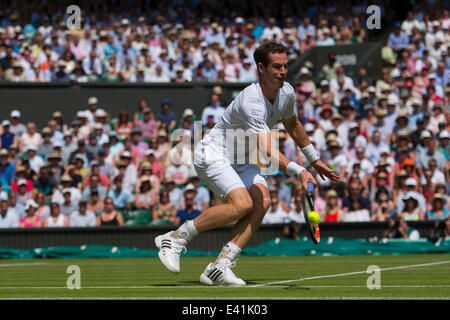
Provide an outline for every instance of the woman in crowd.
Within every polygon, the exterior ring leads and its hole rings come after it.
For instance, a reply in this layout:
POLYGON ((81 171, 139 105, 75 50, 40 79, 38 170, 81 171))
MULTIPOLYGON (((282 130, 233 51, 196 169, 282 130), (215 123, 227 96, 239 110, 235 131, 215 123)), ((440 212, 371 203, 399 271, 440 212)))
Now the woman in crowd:
POLYGON ((25 208, 26 216, 19 219, 19 227, 22 228, 31 228, 42 227, 42 223, 41 216, 37 215, 36 216, 36 211, 38 208, 38 204, 32 199, 31 199, 26 202, 25 208))
POLYGON ((43 192, 39 192, 35 195, 34 199, 37 204, 38 204, 38 208, 36 212, 37 215, 41 216, 43 222, 50 214, 50 207, 46 205, 46 198, 44 193, 43 192))
POLYGON ((122 216, 121 213, 115 210, 112 198, 108 197, 105 197, 104 202, 104 209, 102 213, 97 217, 97 226, 122 226, 124 225, 124 221, 122 216))
POLYGON ((135 205, 137 209, 142 209, 151 210, 155 204, 157 199, 157 194, 152 187, 150 180, 148 176, 145 175, 141 177, 140 182, 139 192, 137 194, 136 198, 135 205))
POLYGON ((450 215, 449 210, 445 207, 447 206, 448 208, 448 205, 445 198, 443 194, 437 193, 431 198, 431 210, 427 212, 426 217, 427 215, 427 219, 436 221, 437 220, 443 221, 444 220, 448 219, 450 215))
POLYGON ((398 216, 406 221, 413 221, 424 220, 424 215, 423 210, 419 207, 419 203, 413 193, 410 193, 403 197, 404 204, 405 204, 402 212, 398 216))
POLYGON ((394 204, 390 197, 389 191, 384 186, 376 192, 375 196, 375 200, 371 204, 371 212, 373 213, 371 217, 371 221, 385 221, 389 219, 394 212, 395 209, 394 204))
POLYGON ((118 116, 118 121, 115 126, 114 129, 119 139, 123 139, 130 136, 131 132, 133 128, 133 124, 129 119, 129 115, 127 109, 122 109, 124 110, 121 110, 118 116))
POLYGON ((337 192, 333 189, 332 189, 327 192, 327 200, 325 209, 322 214, 322 220, 326 222, 340 222, 344 220, 344 213, 340 206, 339 205, 338 201, 339 201, 337 192))
POLYGON ((62 214, 61 213, 60 207, 59 203, 53 201, 50 205, 50 214, 44 221, 44 227, 68 227, 69 225, 69 221, 68 217, 62 214))
POLYGON ((172 203, 169 202, 169 193, 165 190, 161 191, 159 201, 159 202, 153 211, 153 215, 152 219, 153 221, 162 220, 168 220, 174 223, 177 211, 175 207, 172 203))

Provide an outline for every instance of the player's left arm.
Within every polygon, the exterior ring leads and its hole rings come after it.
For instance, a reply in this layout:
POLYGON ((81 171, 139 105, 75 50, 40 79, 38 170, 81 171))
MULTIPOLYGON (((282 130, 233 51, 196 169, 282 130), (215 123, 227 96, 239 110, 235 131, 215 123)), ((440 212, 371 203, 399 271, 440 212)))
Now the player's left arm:
POLYGON ((330 168, 324 163, 323 163, 314 147, 310 141, 306 132, 303 126, 296 116, 295 114, 287 119, 282 118, 282 122, 286 130, 291 136, 295 142, 301 149, 315 169, 321 176, 323 180, 325 176, 335 182, 339 182, 339 176, 330 168))

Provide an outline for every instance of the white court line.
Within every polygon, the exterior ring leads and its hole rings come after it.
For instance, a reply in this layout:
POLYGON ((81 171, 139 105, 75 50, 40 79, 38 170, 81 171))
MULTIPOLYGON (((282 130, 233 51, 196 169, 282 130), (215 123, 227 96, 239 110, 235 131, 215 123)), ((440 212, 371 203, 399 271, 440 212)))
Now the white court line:
MULTIPOLYGON (((337 277, 352 275, 361 274, 365 274, 368 272, 365 270, 363 271, 352 272, 346 273, 336 274, 332 275, 318 276, 302 278, 290 280, 279 281, 249 286, 247 287, 260 287, 269 286, 274 284, 278 284, 303 281, 319 279, 337 277)), ((402 269, 415 268, 420 267, 431 266, 450 263, 450 259, 449 261, 443 261, 431 263, 411 265, 392 267, 384 268, 380 268, 380 271, 398 270, 402 269)))
POLYGON ((164 298, 146 297, 62 297, 18 298, 0 298, 0 300, 450 300, 450 297, 374 297, 326 297, 322 297, 317 297, 168 297, 164 298))
MULTIPOLYGON (((85 286, 87 287, 82 286, 81 289, 224 289, 247 288, 265 288, 265 287, 248 286, 246 287, 229 287, 221 286, 217 287, 213 286, 203 286, 197 285, 199 286, 85 286)), ((30 289, 46 289, 55 290, 68 289, 64 286, 23 286, 19 287, 11 286, 9 287, 0 287, 0 290, 7 290, 30 289)), ((383 288, 449 288, 450 285, 384 285, 383 288)), ((295 286, 298 288, 367 288, 367 286, 345 285, 306 285, 302 286, 295 286)), ((287 288, 292 286, 286 285, 275 285, 266 288, 287 288)))
POLYGON ((39 265, 43 265, 48 264, 45 262, 38 262, 34 263, 14 263, 4 264, 0 264, 0 267, 6 267, 23 266, 30 266, 39 265))

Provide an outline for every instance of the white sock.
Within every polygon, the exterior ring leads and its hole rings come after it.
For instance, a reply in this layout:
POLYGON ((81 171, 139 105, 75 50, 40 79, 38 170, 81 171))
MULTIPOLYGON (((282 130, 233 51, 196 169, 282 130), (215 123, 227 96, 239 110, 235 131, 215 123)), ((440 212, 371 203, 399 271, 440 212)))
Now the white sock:
POLYGON ((234 261, 242 249, 237 246, 237 245, 230 241, 222 248, 221 252, 218 257, 216 261, 217 262, 219 262, 220 259, 227 259, 231 261, 234 261))
POLYGON ((173 237, 178 238, 184 239, 187 241, 191 241, 198 233, 194 225, 193 220, 188 220, 176 230, 173 233, 173 237))

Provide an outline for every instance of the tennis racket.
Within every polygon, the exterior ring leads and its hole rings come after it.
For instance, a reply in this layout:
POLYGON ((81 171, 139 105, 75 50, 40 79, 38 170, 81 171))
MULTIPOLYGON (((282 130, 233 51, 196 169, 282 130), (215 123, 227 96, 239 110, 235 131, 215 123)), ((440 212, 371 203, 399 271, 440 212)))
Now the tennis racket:
POLYGON ((312 182, 308 182, 306 193, 305 191, 302 196, 303 213, 306 225, 312 240, 315 244, 319 244, 320 242, 320 233, 319 226, 318 224, 314 225, 311 224, 308 217, 308 213, 312 211, 315 211, 314 204, 314 186, 312 182))

